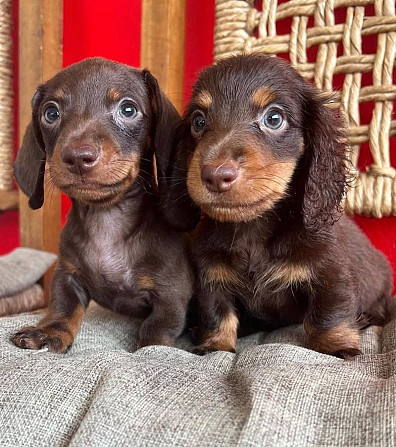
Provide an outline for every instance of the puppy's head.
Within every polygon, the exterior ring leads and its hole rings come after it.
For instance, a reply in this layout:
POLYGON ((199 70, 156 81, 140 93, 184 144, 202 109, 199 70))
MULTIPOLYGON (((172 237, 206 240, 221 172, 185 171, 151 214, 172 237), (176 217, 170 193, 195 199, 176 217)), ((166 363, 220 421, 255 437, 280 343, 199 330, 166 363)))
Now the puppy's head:
POLYGON ((187 171, 187 186, 190 197, 203 211, 215 220, 233 222, 251 221, 272 209, 281 201, 290 200, 298 210, 306 226, 316 227, 332 219, 344 192, 345 180, 345 147, 340 143, 341 133, 337 119, 327 106, 325 97, 305 81, 286 62, 276 58, 258 54, 229 58, 203 71, 194 88, 193 95, 182 121, 184 130, 180 145, 183 146, 184 160, 187 171))
POLYGON ((30 197, 29 204, 34 209, 41 207, 44 199, 43 188, 45 165, 49 166, 47 172, 49 181, 76 201, 99 206, 107 206, 118 202, 136 180, 146 175, 146 180, 153 182, 152 161, 154 151, 158 159, 158 172, 165 172, 172 147, 174 130, 180 118, 173 106, 161 91, 157 82, 150 73, 100 58, 83 60, 67 68, 39 87, 32 100, 32 121, 28 127, 14 166, 15 177, 22 190, 30 197))

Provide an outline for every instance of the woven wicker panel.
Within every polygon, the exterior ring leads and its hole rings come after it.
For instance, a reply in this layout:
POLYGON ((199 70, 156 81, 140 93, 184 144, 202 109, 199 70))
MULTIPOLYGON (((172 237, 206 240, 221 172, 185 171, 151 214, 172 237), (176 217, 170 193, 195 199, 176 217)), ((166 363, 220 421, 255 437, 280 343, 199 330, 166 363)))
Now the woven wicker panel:
POLYGON ((12 189, 13 134, 13 83, 12 60, 12 42, 11 38, 12 26, 12 0, 0 0, 0 191, 8 191, 12 189))
POLYGON ((292 65, 306 78, 313 81, 318 88, 332 92, 335 77, 344 77, 335 93, 335 107, 340 107, 346 118, 353 166, 357 167, 362 144, 369 142, 373 163, 363 172, 356 171, 355 184, 347 191, 346 210, 351 213, 370 215, 377 217, 396 215, 396 169, 391 166, 390 155, 391 146, 396 151, 396 121, 392 120, 396 87, 393 83, 396 43, 396 29, 395 0, 291 0, 279 3, 275 0, 265 0, 260 2, 237 0, 216 0, 215 55, 216 60, 240 53, 261 52, 288 57, 292 65), (376 53, 364 54, 364 39, 370 36, 376 40, 376 53), (363 102, 368 109, 371 103, 373 111, 367 122, 361 125, 360 106, 363 102), (277 28, 289 20, 288 33, 277 34, 277 28), (362 82, 362 77, 371 72, 370 85, 362 82), (336 19, 343 12, 344 23, 337 23, 336 19), (316 53, 314 59, 310 59, 312 52, 316 53))

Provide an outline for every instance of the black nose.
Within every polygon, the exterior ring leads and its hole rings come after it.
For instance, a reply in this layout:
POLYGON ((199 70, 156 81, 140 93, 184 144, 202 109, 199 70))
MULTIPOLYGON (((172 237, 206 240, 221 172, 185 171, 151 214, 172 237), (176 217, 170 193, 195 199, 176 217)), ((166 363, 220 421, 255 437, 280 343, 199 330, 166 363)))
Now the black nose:
POLYGON ((220 193, 228 191, 237 178, 238 176, 238 167, 236 164, 229 162, 230 163, 225 163, 218 166, 216 165, 205 165, 202 169, 201 175, 201 179, 203 183, 209 191, 217 192, 220 193))
POLYGON ((90 171, 95 164, 99 156, 99 151, 95 147, 89 146, 82 146, 80 147, 67 147, 63 148, 61 157, 62 161, 67 167, 67 168, 71 173, 83 175, 90 171))

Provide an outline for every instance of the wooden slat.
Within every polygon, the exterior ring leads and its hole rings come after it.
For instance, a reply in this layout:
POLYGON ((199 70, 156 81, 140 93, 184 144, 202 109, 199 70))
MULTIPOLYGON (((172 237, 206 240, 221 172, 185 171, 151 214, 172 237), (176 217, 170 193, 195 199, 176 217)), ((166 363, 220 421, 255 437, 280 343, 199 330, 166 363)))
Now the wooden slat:
MULTIPOLYGON (((63 0, 19 0, 19 141, 22 141, 25 130, 31 119, 31 109, 30 102, 38 85, 46 81, 62 68, 62 42, 63 0)), ((49 193, 46 187, 44 206, 40 210, 32 211, 28 206, 28 198, 20 191, 20 238, 22 246, 44 250, 57 253, 61 222, 61 206, 60 191, 51 189, 49 193)), ((49 272, 44 278, 44 286, 46 299, 48 302, 49 292, 49 285, 53 272, 49 272)))
POLYGON ((0 191, 0 211, 11 210, 18 209, 18 192, 13 190, 11 191, 0 191))
POLYGON ((184 54, 186 0, 142 0, 141 52, 141 67, 149 69, 158 80, 161 87, 169 97, 180 113, 183 107, 184 54))

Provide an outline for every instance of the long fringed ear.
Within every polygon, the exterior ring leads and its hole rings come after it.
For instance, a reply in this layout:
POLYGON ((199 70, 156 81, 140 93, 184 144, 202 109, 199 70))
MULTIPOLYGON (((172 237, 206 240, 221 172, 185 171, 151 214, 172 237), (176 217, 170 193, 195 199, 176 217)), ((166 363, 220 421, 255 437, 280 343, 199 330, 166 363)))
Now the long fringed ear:
POLYGON ((177 128, 175 135, 175 145, 170 158, 167 171, 168 185, 165 197, 165 204, 168 220, 176 223, 185 231, 193 230, 199 222, 201 213, 200 210, 190 198, 187 187, 188 161, 189 154, 193 152, 190 150, 191 131, 191 124, 181 119, 177 128))
POLYGON ((44 200, 44 177, 46 157, 44 145, 35 110, 37 108, 38 96, 37 92, 32 100, 33 114, 32 122, 27 127, 22 144, 18 152, 13 168, 16 181, 22 190, 29 198, 29 206, 33 209, 37 209, 42 207, 44 200))
POLYGON ((339 217, 341 212, 340 203, 346 190, 348 160, 346 146, 344 142, 344 130, 342 120, 327 105, 330 101, 329 97, 315 90, 310 85, 305 100, 304 135, 305 150, 308 173, 306 180, 303 201, 303 218, 306 229, 317 230, 327 225, 332 225, 339 217))
POLYGON ((186 184, 187 170, 186 154, 183 153, 183 149, 179 143, 178 145, 181 121, 180 116, 170 101, 162 91, 157 81, 148 70, 144 70, 143 75, 145 83, 148 88, 152 107, 152 142, 156 159, 157 169, 158 188, 162 210, 165 217, 169 224, 181 231, 189 231, 195 227, 199 219, 199 211, 189 197, 186 184))

